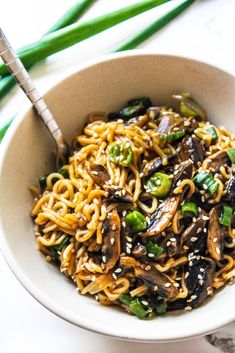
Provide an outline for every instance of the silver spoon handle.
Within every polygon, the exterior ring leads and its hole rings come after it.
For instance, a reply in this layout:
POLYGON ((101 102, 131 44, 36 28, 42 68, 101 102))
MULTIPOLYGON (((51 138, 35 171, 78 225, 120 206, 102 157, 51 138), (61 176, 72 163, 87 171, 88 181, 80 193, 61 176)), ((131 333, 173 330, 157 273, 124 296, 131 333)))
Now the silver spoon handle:
POLYGON ((61 131, 59 127, 53 117, 44 100, 39 93, 35 87, 33 82, 30 77, 27 71, 24 67, 20 59, 18 58, 4 34, 0 27, 0 56, 8 68, 12 75, 19 84, 21 88, 25 93, 33 105, 37 112, 40 117, 54 138, 56 143, 58 143, 58 137, 62 135, 61 131))

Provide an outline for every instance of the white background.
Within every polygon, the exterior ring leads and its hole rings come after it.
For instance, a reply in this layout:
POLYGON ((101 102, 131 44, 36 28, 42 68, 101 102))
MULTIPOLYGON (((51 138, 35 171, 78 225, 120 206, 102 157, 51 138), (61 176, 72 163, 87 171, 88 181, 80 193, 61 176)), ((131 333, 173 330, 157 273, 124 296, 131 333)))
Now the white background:
MULTIPOLYGON (((14 277, 0 255, 0 353, 40 353, 84 352, 89 353, 151 353, 156 352, 179 353, 217 353, 217 349, 213 348, 202 338, 186 342, 166 344, 141 344, 119 341, 104 337, 82 330, 67 323, 50 313, 34 300, 21 286, 14 277)), ((168 53, 185 55, 214 64, 235 74, 235 43, 234 39, 235 27, 235 0, 199 0, 173 22, 139 47, 154 50, 160 53, 168 53)), ((151 10, 97 36, 55 55, 32 69, 31 73, 41 91, 47 89, 68 72, 74 70, 77 64, 89 59, 112 51, 125 40, 150 23, 174 4, 182 0, 173 0, 173 3, 164 5, 160 8, 151 10)), ((0 25, 12 43, 13 47, 17 48, 39 38, 70 6, 74 4, 75 0, 1 0, 0 15, 0 25)), ((14 89, 10 95, 0 102, 0 126, 21 108, 24 104, 26 99, 18 89, 14 89)), ((82 21, 136 2, 138 0, 97 0, 95 4, 83 18, 82 21)))

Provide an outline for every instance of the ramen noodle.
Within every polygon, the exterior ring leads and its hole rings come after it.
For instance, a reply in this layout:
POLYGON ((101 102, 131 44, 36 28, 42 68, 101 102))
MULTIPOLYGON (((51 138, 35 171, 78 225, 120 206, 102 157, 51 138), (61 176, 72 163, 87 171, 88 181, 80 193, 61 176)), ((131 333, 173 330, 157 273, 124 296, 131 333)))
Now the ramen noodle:
POLYGON ((63 274, 72 280, 80 294, 94 296, 100 304, 121 306, 124 310, 142 319, 174 310, 191 310, 201 304, 227 283, 232 283, 235 277, 235 219, 234 215, 235 195, 235 139, 232 133, 209 122, 205 110, 187 94, 173 96, 178 106, 177 110, 167 106, 154 106, 148 97, 130 100, 120 111, 107 114, 96 112, 90 114, 82 133, 73 140, 73 153, 62 169, 39 178, 40 189, 32 186, 35 196, 32 212, 35 228, 35 235, 39 250, 44 254, 47 261, 55 264, 63 274))

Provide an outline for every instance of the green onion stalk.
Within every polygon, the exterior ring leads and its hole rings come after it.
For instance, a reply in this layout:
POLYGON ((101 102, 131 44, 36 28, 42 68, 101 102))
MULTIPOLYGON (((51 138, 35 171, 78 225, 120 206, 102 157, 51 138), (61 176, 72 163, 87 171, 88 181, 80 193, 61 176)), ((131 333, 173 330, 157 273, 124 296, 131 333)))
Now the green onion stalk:
MULTIPOLYGON (((135 48, 149 38, 155 33, 161 29, 177 16, 182 13, 185 9, 195 2, 195 0, 186 0, 181 4, 168 11, 168 13, 164 15, 154 22, 149 26, 142 30, 121 46, 114 51, 122 51, 135 48)), ((0 130, 0 142, 3 137, 9 125, 12 120, 12 117, 0 130)), ((4 89, 4 86, 1 85, 3 78, 0 81, 0 100, 10 89, 4 89)), ((96 34, 96 30, 90 30, 89 36, 87 32, 87 38, 92 36, 96 34)), ((111 22, 107 28, 111 27, 114 23, 112 24, 113 13, 111 13, 112 16, 110 17, 109 22, 111 22)), ((157 1, 155 5, 156 6, 167 1, 157 1)), ((110 14, 109 14, 98 18, 100 20, 106 16, 106 22, 110 14)), ((77 41, 78 43, 81 39, 79 36, 77 41)), ((33 64, 35 61, 35 57, 33 57, 33 64)), ((70 45, 68 42, 66 48, 70 45)), ((132 6, 138 6, 138 4, 132 6)), ((144 5, 142 1, 142 6, 144 5)), ((94 22, 96 20, 91 20, 94 22)), ((117 10, 116 15, 117 17, 117 10)), ((146 3, 147 5, 147 0, 146 3)))

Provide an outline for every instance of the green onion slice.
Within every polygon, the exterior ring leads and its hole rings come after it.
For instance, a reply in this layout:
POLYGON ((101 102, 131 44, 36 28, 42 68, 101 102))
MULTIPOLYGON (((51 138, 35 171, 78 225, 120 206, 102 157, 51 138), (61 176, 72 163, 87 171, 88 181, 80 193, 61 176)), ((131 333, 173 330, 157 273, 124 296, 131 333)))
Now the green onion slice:
POLYGON ((185 131, 181 130, 177 131, 171 132, 165 135, 160 136, 160 141, 163 142, 173 142, 183 137, 184 135, 185 137, 185 131))
POLYGON ((198 187, 207 191, 212 195, 213 194, 217 191, 219 184, 210 173, 203 171, 199 173, 193 178, 194 183, 198 186, 198 187))
POLYGON ((225 205, 224 204, 221 216, 219 220, 220 224, 226 226, 226 227, 230 227, 231 225, 233 213, 233 211, 232 207, 225 205))
POLYGON ((235 162, 235 148, 230 148, 226 151, 228 155, 228 156, 230 159, 233 165, 235 162))
POLYGON ((128 214, 127 215, 125 219, 128 226, 131 228, 132 232, 137 233, 146 229, 147 225, 147 221, 143 214, 142 214, 138 211, 135 210, 128 214))
POLYGON ((216 130, 214 126, 208 126, 210 127, 206 128, 206 132, 207 130, 208 132, 212 137, 212 141, 214 142, 218 140, 218 135, 216 130))
POLYGON ((155 256, 151 256, 156 259, 164 250, 163 248, 158 246, 152 242, 150 240, 146 245, 145 247, 148 255, 152 254, 155 256))
POLYGON ((166 197, 170 190, 172 185, 172 181, 170 177, 167 174, 159 172, 157 172, 153 174, 153 175, 147 182, 147 187, 146 191, 153 195, 157 197, 162 198, 166 197))
POLYGON ((119 165, 126 167, 130 165, 133 159, 133 151, 130 142, 118 141, 111 143, 111 145, 109 151, 109 157, 112 162, 119 165))
POLYGON ((181 206, 181 210, 184 216, 189 217, 199 216, 198 215, 198 208, 196 204, 192 202, 186 202, 181 206))

